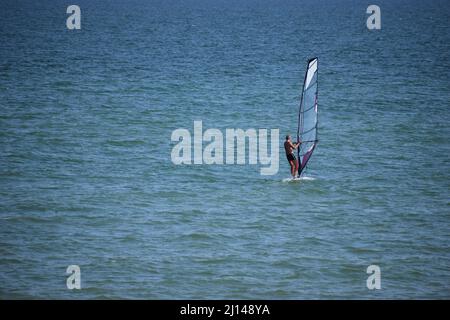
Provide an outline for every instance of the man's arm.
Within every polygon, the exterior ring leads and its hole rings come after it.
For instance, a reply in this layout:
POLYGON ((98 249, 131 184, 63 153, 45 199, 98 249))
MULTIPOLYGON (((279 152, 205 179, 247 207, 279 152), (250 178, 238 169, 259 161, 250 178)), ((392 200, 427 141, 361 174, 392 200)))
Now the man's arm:
POLYGON ((296 149, 299 145, 301 143, 298 143, 294 144, 296 145, 292 144, 292 142, 288 142, 290 143, 290 147, 293 147, 291 148, 296 149))

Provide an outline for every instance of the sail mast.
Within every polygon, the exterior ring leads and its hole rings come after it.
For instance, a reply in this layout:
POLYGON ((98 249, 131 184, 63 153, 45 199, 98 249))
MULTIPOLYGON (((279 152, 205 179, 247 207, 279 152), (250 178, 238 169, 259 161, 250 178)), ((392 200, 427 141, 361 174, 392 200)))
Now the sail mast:
MULTIPOLYGON (((305 72, 304 80, 302 90, 299 108, 298 117, 298 121, 297 138, 297 142, 300 141, 300 128, 303 127, 303 118, 302 114, 303 100, 304 91, 306 82, 309 64, 309 60, 308 59, 307 68, 305 72)), ((297 150, 297 156, 299 163, 299 175, 300 173, 300 166, 301 168, 300 161, 300 147, 298 147, 297 150)))

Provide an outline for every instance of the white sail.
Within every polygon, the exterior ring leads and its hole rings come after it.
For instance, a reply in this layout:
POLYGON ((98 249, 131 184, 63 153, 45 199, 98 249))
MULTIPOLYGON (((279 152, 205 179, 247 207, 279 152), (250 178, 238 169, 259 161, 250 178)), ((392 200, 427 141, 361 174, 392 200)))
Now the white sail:
POLYGON ((298 149, 299 167, 298 174, 301 175, 307 165, 316 146, 318 141, 317 137, 318 117, 318 58, 313 58, 308 61, 302 93, 299 111, 298 126, 297 136, 298 140, 302 142, 300 147, 298 149))

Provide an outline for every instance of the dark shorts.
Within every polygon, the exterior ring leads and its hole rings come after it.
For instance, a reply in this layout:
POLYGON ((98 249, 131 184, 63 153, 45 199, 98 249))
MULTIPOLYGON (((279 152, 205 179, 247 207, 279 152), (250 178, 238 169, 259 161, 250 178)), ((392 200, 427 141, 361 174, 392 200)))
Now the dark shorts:
POLYGON ((290 161, 295 161, 296 159, 295 155, 291 153, 292 154, 288 154, 287 156, 287 160, 290 161))

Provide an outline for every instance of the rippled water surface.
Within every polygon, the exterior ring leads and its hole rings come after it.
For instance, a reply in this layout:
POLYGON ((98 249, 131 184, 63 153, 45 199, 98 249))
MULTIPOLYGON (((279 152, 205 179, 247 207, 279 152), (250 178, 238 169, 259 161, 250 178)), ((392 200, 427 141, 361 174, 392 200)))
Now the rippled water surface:
POLYGON ((143 298, 147 299, 178 298, 295 299, 450 298, 449 245, 450 191, 449 67, 450 37, 449 28, 450 10, 446 1, 378 1, 382 15, 382 30, 370 31, 366 29, 367 3, 363 1, 77 1, 82 13, 82 30, 68 31, 65 24, 67 3, 63 1, 1 1, 0 8, 0 298, 143 298), (261 176, 259 165, 174 165, 171 160, 171 132, 179 127, 193 131, 193 121, 202 119, 204 128, 279 128, 281 145, 284 133, 296 134, 299 95, 308 56, 319 56, 319 144, 303 181, 286 183, 290 171, 280 148, 280 171, 274 176, 261 176), (381 267, 383 289, 372 291, 366 288, 366 268, 373 263, 381 267), (66 266, 74 264, 81 266, 82 290, 72 291, 66 289, 66 266))

